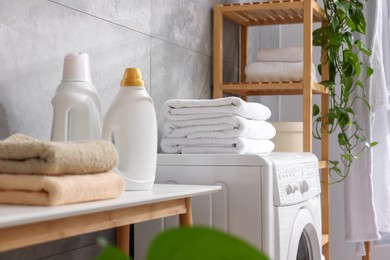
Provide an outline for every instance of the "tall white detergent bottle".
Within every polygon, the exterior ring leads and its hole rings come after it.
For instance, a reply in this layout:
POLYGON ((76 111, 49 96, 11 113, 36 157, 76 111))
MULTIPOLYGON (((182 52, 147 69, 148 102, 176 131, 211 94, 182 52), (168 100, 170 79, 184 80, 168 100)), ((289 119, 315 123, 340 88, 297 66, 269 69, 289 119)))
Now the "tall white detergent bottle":
POLYGON ((89 140, 96 139, 101 139, 102 119, 101 105, 99 95, 97 89, 92 85, 89 58, 87 53, 69 53, 64 59, 63 78, 56 91, 56 93, 52 100, 53 109, 54 111, 51 138, 52 141, 89 140))
POLYGON ((136 68, 127 68, 124 74, 120 89, 105 116, 102 134, 103 139, 111 141, 113 139, 117 150, 119 159, 116 171, 126 179, 126 190, 147 190, 151 189, 154 183, 155 177, 157 153, 157 126, 155 110, 152 99, 146 91, 140 70, 136 68))

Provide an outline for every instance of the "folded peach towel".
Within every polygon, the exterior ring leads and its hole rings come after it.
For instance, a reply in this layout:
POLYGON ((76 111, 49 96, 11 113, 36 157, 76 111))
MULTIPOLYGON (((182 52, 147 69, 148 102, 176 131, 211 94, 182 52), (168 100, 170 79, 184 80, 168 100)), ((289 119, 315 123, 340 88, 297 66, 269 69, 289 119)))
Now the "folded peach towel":
POLYGON ((82 174, 104 172, 110 171, 116 165, 117 157, 115 146, 110 142, 102 140, 67 142, 57 142, 41 141, 22 134, 15 134, 4 140, 0 141, 0 173, 29 174, 57 175, 70 174, 82 174))
POLYGON ((121 195, 124 190, 125 182, 121 176, 113 172, 104 173, 77 175, 47 176, 41 175, 5 174, 0 174, 0 203, 13 204, 36 205, 59 205, 98 200, 115 198, 121 195))

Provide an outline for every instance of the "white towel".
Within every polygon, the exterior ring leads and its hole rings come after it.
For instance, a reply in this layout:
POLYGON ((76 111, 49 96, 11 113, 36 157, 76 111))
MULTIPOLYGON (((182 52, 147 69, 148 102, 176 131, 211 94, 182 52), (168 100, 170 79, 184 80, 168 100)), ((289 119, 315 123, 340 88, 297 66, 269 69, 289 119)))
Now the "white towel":
MULTIPOLYGON (((254 62, 248 64, 245 69, 246 79, 247 82, 268 82, 291 81, 303 81, 303 62, 254 62)), ((315 69, 314 65, 312 65, 312 80, 316 82, 316 76, 315 69)))
MULTIPOLYGON (((236 114, 224 112, 225 113, 211 113, 197 114, 177 115, 172 115, 168 112, 166 112, 165 115, 166 119, 173 123, 175 123, 175 125, 179 125, 183 122, 185 125, 185 121, 193 121, 197 120, 201 121, 206 120, 216 120, 219 118, 233 116, 236 114)), ((201 124, 210 124, 205 122, 201 124)))
MULTIPOLYGON (((231 115, 233 116, 222 116, 211 118, 190 119, 186 120, 169 120, 168 122, 173 125, 173 127, 177 128, 182 127, 201 126, 204 125, 225 124, 230 124, 237 125, 236 121, 240 119, 237 118, 245 119, 242 117, 237 116, 231 115)), ((208 113, 207 115, 204 116, 208 116, 208 113)))
POLYGON ((274 143, 269 140, 256 140, 240 137, 236 138, 223 139, 211 138, 194 139, 180 138, 163 138, 161 142, 161 147, 164 153, 232 153, 236 154, 249 153, 268 153, 273 151, 274 147, 274 143))
POLYGON ((290 62, 302 62, 303 60, 303 47, 288 47, 286 48, 267 48, 261 49, 258 51, 256 56, 258 61, 269 61, 290 62))
POLYGON ((225 97, 227 98, 213 99, 177 99, 169 100, 164 103, 165 113, 166 117, 171 120, 170 116, 175 115, 197 115, 196 117, 191 119, 208 118, 210 117, 202 117, 208 114, 214 114, 226 116, 235 115, 241 116, 248 119, 261 120, 266 120, 270 118, 271 114, 269 108, 259 103, 247 102, 237 97, 225 97))
POLYGON ((270 139, 274 137, 276 133, 275 127, 271 123, 264 121, 250 120, 237 116, 230 117, 223 117, 212 119, 191 120, 179 121, 169 121, 164 124, 163 131, 163 135, 167 137, 186 137, 191 139, 196 138, 222 138, 245 137, 251 139, 270 139))
POLYGON ((200 132, 206 132, 217 131, 233 129, 235 127, 229 124, 221 123, 223 124, 203 125, 197 125, 185 127, 176 127, 172 124, 170 122, 166 122, 163 127, 163 135, 167 137, 171 137, 175 138, 180 137, 186 137, 191 134, 193 133, 200 132))

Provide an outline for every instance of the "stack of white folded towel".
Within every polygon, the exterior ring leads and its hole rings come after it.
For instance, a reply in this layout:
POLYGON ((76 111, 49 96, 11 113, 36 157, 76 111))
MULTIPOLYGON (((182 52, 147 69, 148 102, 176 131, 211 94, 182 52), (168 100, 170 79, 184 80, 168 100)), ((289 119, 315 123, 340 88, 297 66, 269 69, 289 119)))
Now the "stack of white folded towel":
POLYGON ((185 154, 204 153, 227 153, 231 154, 254 153, 268 153, 273 151, 274 147, 274 143, 268 139, 275 137, 276 131, 272 124, 266 121, 271 115, 269 108, 261 104, 248 102, 236 97, 228 97, 217 99, 177 99, 169 100, 164 103, 165 115, 167 120, 164 125, 161 146, 162 151, 166 153, 181 153, 185 154))
MULTIPOLYGON (((289 47, 287 48, 266 48, 258 50, 256 57, 256 61, 247 65, 245 69, 246 77, 246 82, 268 82, 291 81, 303 81, 303 47, 289 47)), ((315 66, 312 63, 312 80, 316 81, 315 66)))

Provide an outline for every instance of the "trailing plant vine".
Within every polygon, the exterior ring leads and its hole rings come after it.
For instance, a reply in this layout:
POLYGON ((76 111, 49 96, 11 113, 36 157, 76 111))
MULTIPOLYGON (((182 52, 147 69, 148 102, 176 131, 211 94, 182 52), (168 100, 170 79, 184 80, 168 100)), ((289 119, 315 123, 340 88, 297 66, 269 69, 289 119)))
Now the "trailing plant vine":
POLYGON ((363 11, 364 3, 359 0, 323 0, 324 4, 324 10, 328 19, 328 24, 318 29, 313 32, 313 45, 323 47, 327 53, 326 59, 323 63, 329 63, 329 79, 322 82, 329 90, 329 112, 325 114, 321 114, 320 108, 316 105, 313 106, 313 136, 317 139, 321 139, 321 130, 324 129, 330 134, 338 131, 338 144, 341 150, 340 161, 329 161, 329 167, 331 172, 336 174, 336 182, 340 182, 346 178, 350 171, 351 166, 354 160, 362 153, 374 146, 376 142, 368 143, 362 129, 357 122, 353 106, 355 102, 363 102, 370 109, 369 103, 365 97, 365 87, 361 79, 361 73, 365 72, 366 79, 372 75, 373 69, 369 66, 361 61, 360 57, 363 55, 371 56, 371 50, 359 39, 355 39, 354 35, 359 34, 365 34, 366 28, 366 23, 363 11), (358 95, 356 91, 360 88, 363 95, 358 95))

